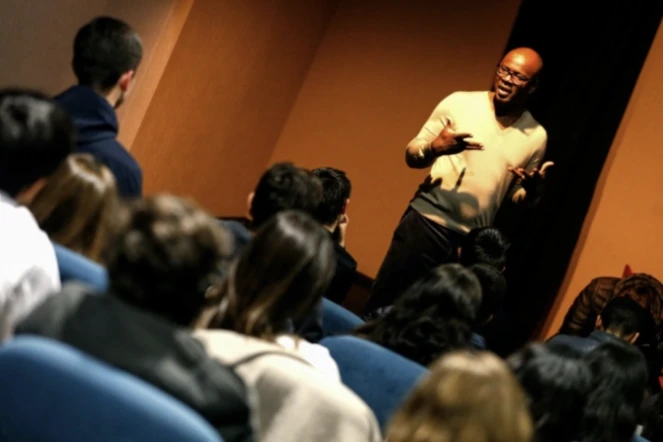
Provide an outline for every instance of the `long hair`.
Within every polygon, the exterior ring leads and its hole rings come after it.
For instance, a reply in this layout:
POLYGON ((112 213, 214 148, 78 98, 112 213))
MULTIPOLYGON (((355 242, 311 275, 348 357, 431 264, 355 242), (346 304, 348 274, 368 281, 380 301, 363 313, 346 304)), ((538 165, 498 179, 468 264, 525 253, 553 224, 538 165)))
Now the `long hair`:
POLYGON ((479 281, 472 271, 458 264, 446 264, 435 269, 425 277, 411 286, 394 304, 387 314, 358 328, 355 333, 423 365, 428 365, 448 351, 469 347, 473 325, 481 300, 481 289, 479 281))
POLYGON ((588 399, 583 419, 581 438, 581 442, 631 442, 636 427, 638 414, 642 405, 648 376, 646 363, 644 357, 636 347, 617 341, 602 344, 586 356, 586 361, 592 372, 592 387, 588 399))
POLYGON ((335 261, 333 246, 329 233, 304 212, 286 211, 279 213, 267 221, 258 231, 231 270, 218 312, 211 322, 211 328, 223 328, 247 335, 272 341, 280 334, 288 332, 290 324, 306 317, 321 299, 333 276, 335 261))
POLYGON ((69 156, 48 179, 45 185, 28 206, 40 226, 52 240, 95 261, 101 261, 101 257, 108 240, 109 230, 109 221, 117 203, 117 192, 115 179, 109 169, 88 154, 75 154, 69 156))
POLYGON ((387 441, 392 442, 531 442, 532 425, 527 408, 526 398, 520 386, 506 365, 497 357, 487 352, 476 353, 459 352, 448 354, 434 364, 428 376, 421 381, 392 420, 387 431, 387 441))

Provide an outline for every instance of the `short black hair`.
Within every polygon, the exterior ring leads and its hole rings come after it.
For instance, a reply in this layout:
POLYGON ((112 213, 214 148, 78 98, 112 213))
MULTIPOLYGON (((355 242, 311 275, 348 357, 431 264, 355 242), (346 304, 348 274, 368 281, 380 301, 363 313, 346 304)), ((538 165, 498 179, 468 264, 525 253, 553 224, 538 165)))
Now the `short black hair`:
POLYGON ((141 40, 137 33, 125 22, 111 17, 99 17, 84 25, 78 32, 74 41, 74 49, 73 68, 79 84, 105 90, 113 87, 124 73, 138 68, 143 55, 143 49, 141 40))
POLYGON ((507 259, 507 251, 510 245, 508 240, 502 232, 496 228, 492 227, 474 228, 468 233, 462 243, 460 260, 462 264, 469 267, 475 264, 487 264, 496 268, 501 271, 505 268, 507 259))
POLYGON ((311 171, 299 167, 289 162, 276 163, 262 175, 255 189, 253 199, 251 203, 250 212, 252 219, 252 227, 256 229, 266 222, 271 217, 284 210, 298 210, 313 216, 322 199, 322 188, 320 182, 311 171))
POLYGON ((234 249, 230 235, 217 221, 189 200, 168 195, 155 195, 148 198, 124 202, 117 214, 114 236, 108 248, 106 259, 111 294, 131 305, 185 327, 191 326, 208 302, 206 297, 208 289, 221 287, 228 272, 234 249))
POLYGON ((39 92, 17 89, 0 90, 0 190, 14 197, 22 190, 41 178, 49 176, 75 148, 75 131, 71 119, 56 103, 39 92))
POLYGON ((477 316, 477 323, 481 324, 488 320, 495 312, 498 307, 503 303, 506 295, 507 285, 504 275, 496 268, 487 264, 475 264, 470 268, 477 277, 480 283, 482 291, 482 301, 477 316))
POLYGON ((642 307, 634 300, 628 297, 616 297, 609 301, 600 314, 605 330, 617 330, 624 335, 629 335, 635 333, 645 333, 650 329, 654 320, 650 313, 642 307))
POLYGON ((342 212, 346 202, 350 198, 351 192, 351 183, 344 171, 329 167, 319 168, 313 170, 314 175, 320 180, 322 187, 323 194, 322 201, 316 210, 315 214, 316 219, 322 224, 327 225, 334 223, 342 212))

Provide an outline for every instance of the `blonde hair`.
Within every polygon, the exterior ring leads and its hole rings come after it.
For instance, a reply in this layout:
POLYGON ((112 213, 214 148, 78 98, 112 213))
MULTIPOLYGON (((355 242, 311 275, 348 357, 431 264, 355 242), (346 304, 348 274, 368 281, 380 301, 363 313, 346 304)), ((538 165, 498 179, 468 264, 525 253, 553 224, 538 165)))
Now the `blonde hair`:
POLYGON ((454 352, 440 359, 432 366, 430 374, 418 385, 392 420, 387 432, 387 442, 531 442, 533 433, 532 424, 527 407, 526 398, 516 379, 502 360, 488 352, 454 352))
POLYGON ((88 154, 75 154, 69 156, 48 179, 45 185, 28 206, 40 226, 49 236, 51 240, 83 255, 92 260, 99 262, 108 240, 109 221, 117 204, 117 192, 115 179, 109 169, 88 154))

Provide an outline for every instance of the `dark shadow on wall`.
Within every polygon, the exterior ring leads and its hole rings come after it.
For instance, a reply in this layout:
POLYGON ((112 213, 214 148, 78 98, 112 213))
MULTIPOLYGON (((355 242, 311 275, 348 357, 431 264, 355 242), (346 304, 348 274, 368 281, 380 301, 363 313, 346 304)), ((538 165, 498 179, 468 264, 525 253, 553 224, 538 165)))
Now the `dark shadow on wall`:
POLYGON ((506 276, 509 282, 509 300, 504 319, 495 323, 490 333, 490 343, 502 354, 507 354, 520 346, 532 336, 548 314, 567 270, 605 160, 663 15, 663 2, 645 0, 592 3, 591 9, 571 0, 524 0, 516 20, 507 49, 527 45, 539 51, 544 60, 543 82, 530 107, 532 112, 547 129, 549 138, 546 160, 553 160, 556 165, 549 173, 545 197, 538 208, 522 212, 505 203, 495 224, 513 239, 506 276))

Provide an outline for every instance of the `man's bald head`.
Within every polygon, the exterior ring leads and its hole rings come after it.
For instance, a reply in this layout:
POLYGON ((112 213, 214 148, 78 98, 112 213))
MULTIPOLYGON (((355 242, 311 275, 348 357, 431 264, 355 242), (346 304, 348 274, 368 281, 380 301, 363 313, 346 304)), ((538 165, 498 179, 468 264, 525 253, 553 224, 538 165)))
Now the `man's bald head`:
POLYGON ((504 57, 498 66, 494 82, 495 103, 506 106, 524 106, 528 96, 536 89, 538 76, 543 66, 543 62, 539 54, 531 48, 521 47, 509 51, 504 57))

